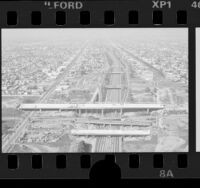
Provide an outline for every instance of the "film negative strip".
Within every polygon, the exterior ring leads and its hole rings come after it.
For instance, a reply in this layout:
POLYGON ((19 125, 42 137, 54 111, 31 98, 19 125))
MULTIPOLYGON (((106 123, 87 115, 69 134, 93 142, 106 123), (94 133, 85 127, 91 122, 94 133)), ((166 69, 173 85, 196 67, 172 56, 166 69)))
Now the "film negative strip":
POLYGON ((147 0, 105 1, 88 0, 86 1, 26 1, 0 2, 1 76, 1 121, 0 142, 1 146, 0 161, 0 178, 81 178, 113 176, 124 178, 200 178, 200 82, 200 0, 147 0))

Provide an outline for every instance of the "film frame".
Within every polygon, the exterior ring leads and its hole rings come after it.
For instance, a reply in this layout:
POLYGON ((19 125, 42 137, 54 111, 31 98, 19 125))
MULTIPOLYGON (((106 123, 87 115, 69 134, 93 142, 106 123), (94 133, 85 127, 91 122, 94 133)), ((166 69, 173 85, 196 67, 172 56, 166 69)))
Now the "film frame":
MULTIPOLYGON (((0 28, 4 28, 87 28, 147 28, 188 28, 189 62, 189 152, 174 153, 117 153, 113 154, 116 162, 119 166, 121 170, 121 178, 200 178, 199 172, 200 166, 199 157, 200 159, 200 153, 196 151, 196 83, 196 46, 196 28, 200 27, 200 8, 191 7, 192 3, 197 1, 178 0, 171 2, 173 6, 170 9, 166 7, 152 9, 152 1, 142 0, 128 1, 124 2, 120 1, 89 1, 81 1, 83 4, 83 8, 79 10, 64 10, 68 16, 67 23, 61 26, 57 25, 55 17, 57 9, 50 9, 44 5, 44 1, 26 2, 0 2, 0 28), (6 22, 7 18, 6 16, 8 11, 12 11, 17 12, 18 17, 17 21, 17 25, 8 26, 6 22), (128 13, 131 7, 138 12, 138 24, 129 24, 128 19, 128 13), (104 24, 104 12, 110 10, 114 12, 115 20, 115 24, 104 24), (30 16, 32 11, 37 11, 41 12, 41 25, 32 25, 30 16), (90 24, 80 24, 80 11, 90 11, 90 24), (187 22, 184 24, 177 24, 177 11, 187 11, 187 22), (140 164, 138 168, 130 168, 129 157, 133 154, 139 157, 140 164), (162 11, 162 24, 154 24, 152 17, 153 11, 162 11), (163 167, 159 168, 154 168, 154 158, 158 160, 163 158, 163 167)), ((66 168, 62 170, 56 168, 56 153, 24 154, 18 153, 10 155, 1 152, 0 157, 0 178, 7 178, 73 178, 89 178, 89 173, 92 165, 99 160, 104 159, 106 154, 100 153, 71 153, 63 154, 66 158, 66 168), (17 169, 8 169, 8 160, 17 161, 17 169), (35 169, 32 168, 31 162, 32 156, 37 161, 41 161, 42 165, 37 163, 35 169), (88 161, 89 165, 80 166, 84 161, 88 161)), ((108 154, 110 155, 113 161, 112 154, 108 154)), ((52 4, 54 1, 48 1, 52 4)), ((2 146, 2 138, 0 142, 2 146)))

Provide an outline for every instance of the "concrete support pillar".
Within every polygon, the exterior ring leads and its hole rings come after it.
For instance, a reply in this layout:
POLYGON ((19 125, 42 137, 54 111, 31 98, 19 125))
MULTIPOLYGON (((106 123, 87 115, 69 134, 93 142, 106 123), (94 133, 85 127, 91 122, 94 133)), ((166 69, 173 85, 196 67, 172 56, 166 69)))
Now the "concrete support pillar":
POLYGON ((119 90, 119 101, 121 104, 121 87, 119 90))
POLYGON ((122 152, 122 145, 123 137, 119 137, 119 152, 122 152))
POLYGON ((99 97, 99 102, 102 102, 102 92, 100 90, 99 97))
POLYGON ((120 110, 120 118, 122 116, 123 112, 122 107, 120 110))
POLYGON ((78 109, 76 109, 75 112, 76 112, 76 116, 78 116, 78 109))
POLYGON ((156 127, 160 126, 159 125, 158 120, 158 116, 156 114, 156 127))
POLYGON ((104 112, 102 108, 101 110, 101 116, 103 117, 104 116, 104 112))

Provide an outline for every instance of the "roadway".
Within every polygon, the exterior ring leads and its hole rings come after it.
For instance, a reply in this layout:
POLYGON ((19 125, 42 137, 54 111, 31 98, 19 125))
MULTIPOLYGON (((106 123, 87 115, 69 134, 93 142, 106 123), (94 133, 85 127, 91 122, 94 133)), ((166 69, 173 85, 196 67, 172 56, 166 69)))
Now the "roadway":
POLYGON ((118 137, 100 137, 102 138, 97 138, 96 148, 98 148, 97 152, 119 152, 119 149, 120 141, 118 137))
POLYGON ((121 89, 117 89, 119 88, 113 89, 114 88, 106 90, 109 91, 106 95, 106 101, 109 101, 109 103, 94 103, 74 104, 50 104, 44 103, 46 104, 41 103, 27 104, 21 104, 19 108, 20 110, 29 111, 41 111, 45 110, 50 111, 48 110, 55 111, 64 111, 66 110, 73 111, 78 109, 83 110, 118 110, 123 109, 124 111, 129 110, 133 111, 142 110, 148 110, 146 109, 152 110, 156 110, 163 109, 164 105, 160 104, 153 104, 149 103, 143 104, 135 104, 123 103, 119 104, 115 101, 121 101, 118 99, 120 99, 122 95, 120 94, 124 91, 121 89), (114 100, 117 99, 119 100, 114 100))
MULTIPOLYGON (((120 61, 119 60, 115 55, 113 51, 113 48, 110 48, 112 49, 105 53, 108 61, 111 66, 111 70, 110 74, 109 85, 110 85, 114 86, 111 88, 107 88, 106 97, 106 103, 112 103, 110 104, 116 103, 118 104, 122 102, 121 98, 122 96, 122 75, 124 72, 123 68, 120 61)), ((121 152, 121 149, 122 137, 115 136, 109 137, 103 136, 99 136, 96 141, 96 146, 95 148, 96 152, 121 152)), ((115 126, 111 125, 112 129, 118 129, 120 128, 119 126, 115 126)))
POLYGON ((110 125, 115 126, 131 126, 144 127, 148 127, 152 125, 151 123, 153 122, 149 121, 115 121, 111 120, 113 121, 99 120, 77 120, 76 123, 81 123, 88 124, 99 125, 103 126, 107 125, 110 126, 108 125, 112 126, 110 125))
MULTIPOLYGON (((145 130, 131 130, 129 129, 125 130, 121 130, 117 127, 116 129, 108 129, 110 128, 104 129, 93 129, 89 130, 85 129, 75 129, 71 130, 71 134, 73 135, 82 136, 93 136, 98 137, 98 136, 102 137, 106 136, 110 136, 110 140, 111 139, 114 137, 114 140, 116 140, 115 138, 118 138, 122 136, 146 136, 150 134, 150 130, 149 129, 145 130)), ((107 145, 108 144, 104 145, 110 147, 109 144, 107 145)), ((117 146, 116 147, 117 149, 117 146)))
POLYGON ((141 62, 142 63, 150 69, 154 74, 155 76, 156 74, 156 78, 160 81, 165 79, 165 75, 159 70, 157 69, 153 66, 147 62, 143 60, 143 59, 139 57, 134 55, 131 51, 123 47, 118 45, 117 48, 118 46, 119 50, 121 50, 128 54, 130 56, 137 61, 141 62))

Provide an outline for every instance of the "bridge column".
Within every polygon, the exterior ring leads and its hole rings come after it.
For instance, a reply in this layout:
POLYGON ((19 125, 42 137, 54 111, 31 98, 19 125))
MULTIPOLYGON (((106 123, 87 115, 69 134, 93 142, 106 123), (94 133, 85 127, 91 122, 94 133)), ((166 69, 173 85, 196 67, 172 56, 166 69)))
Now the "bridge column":
POLYGON ((156 127, 160 126, 159 125, 158 120, 158 116, 156 114, 156 127))
POLYGON ((121 104, 121 96, 122 96, 121 92, 121 88, 119 88, 119 100, 118 100, 121 104))
POLYGON ((123 112, 122 107, 120 110, 120 117, 121 117, 123 112))
POLYGON ((123 137, 119 137, 119 152, 122 152, 122 145, 123 137))
POLYGON ((80 117, 81 113, 81 109, 78 109, 78 114, 80 117))
POLYGON ((164 111, 163 110, 159 113, 158 122, 158 126, 161 128, 165 128, 166 126, 163 121, 163 115, 164 111))
POLYGON ((76 112, 76 116, 79 116, 79 110, 77 109, 74 111, 76 112))
POLYGON ((101 110, 101 116, 103 117, 104 116, 104 112, 102 108, 101 110))
POLYGON ((99 91, 99 101, 97 102, 102 102, 102 90, 100 86, 99 91))

